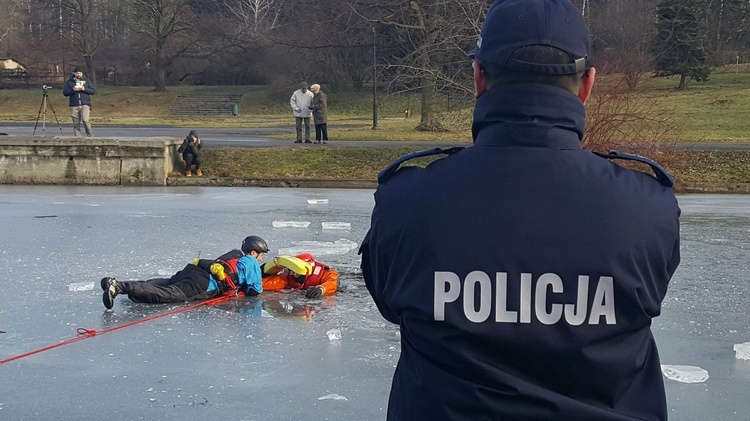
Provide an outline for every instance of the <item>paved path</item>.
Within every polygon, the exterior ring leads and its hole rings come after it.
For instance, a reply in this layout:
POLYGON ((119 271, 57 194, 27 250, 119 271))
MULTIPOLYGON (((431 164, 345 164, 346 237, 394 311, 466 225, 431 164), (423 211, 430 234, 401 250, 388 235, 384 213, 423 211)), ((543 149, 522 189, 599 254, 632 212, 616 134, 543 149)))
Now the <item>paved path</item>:
MULTIPOLYGON (((294 128, 290 125, 278 125, 280 126, 257 128, 196 128, 205 146, 228 147, 242 147, 317 146, 317 145, 294 144, 292 140, 273 139, 268 135, 288 134, 290 139, 294 137, 294 128)), ((112 126, 93 126, 94 134, 99 138, 132 138, 136 139, 157 136, 167 136, 183 138, 191 128, 171 126, 142 126, 114 125, 112 126)), ((330 147, 376 147, 399 146, 422 146, 426 148, 437 146, 446 147, 471 145, 466 141, 360 141, 338 140, 334 139, 326 145, 330 147)), ((750 142, 743 143, 689 142, 680 142, 675 145, 676 149, 691 150, 750 150, 750 142)), ((27 136, 34 134, 35 123, 0 123, 0 132, 8 135, 27 136)), ((35 136, 61 136, 61 130, 53 120, 52 124, 47 123, 42 132, 42 123, 37 124, 35 136)), ((62 135, 69 137, 72 133, 71 124, 61 121, 62 135)), ((330 125, 331 132, 335 133, 337 125, 330 125)))

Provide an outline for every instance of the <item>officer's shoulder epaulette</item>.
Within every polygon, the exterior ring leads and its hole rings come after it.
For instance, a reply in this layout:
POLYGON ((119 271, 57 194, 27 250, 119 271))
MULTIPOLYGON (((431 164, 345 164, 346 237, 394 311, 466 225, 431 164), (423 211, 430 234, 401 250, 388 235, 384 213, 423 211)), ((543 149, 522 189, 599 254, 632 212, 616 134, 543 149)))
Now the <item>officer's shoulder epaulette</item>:
POLYGON ((444 154, 449 156, 465 148, 463 147, 452 147, 445 149, 439 148, 417 151, 402 156, 388 166, 379 173, 377 178, 379 185, 385 182, 393 176, 404 162, 421 157, 444 154))
POLYGON ((654 161, 646 157, 634 154, 616 151, 612 151, 608 154, 593 152, 597 155, 603 158, 612 160, 615 159, 631 160, 644 163, 650 166, 654 173, 656 180, 666 187, 674 187, 674 179, 667 171, 654 161))

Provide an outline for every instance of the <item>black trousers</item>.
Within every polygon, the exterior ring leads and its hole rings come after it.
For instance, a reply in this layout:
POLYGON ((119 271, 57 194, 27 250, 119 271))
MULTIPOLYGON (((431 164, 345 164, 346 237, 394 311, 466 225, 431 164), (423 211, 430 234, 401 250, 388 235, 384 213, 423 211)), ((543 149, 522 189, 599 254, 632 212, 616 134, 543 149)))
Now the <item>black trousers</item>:
POLYGON ((196 172, 200 168, 202 161, 200 157, 196 154, 195 155, 188 153, 184 153, 183 156, 186 166, 186 171, 190 171, 192 165, 195 165, 196 172))
POLYGON ((118 282, 118 289, 134 302, 141 303, 172 303, 188 301, 209 299, 219 295, 219 291, 207 292, 210 280, 209 272, 189 263, 185 268, 178 272, 170 278, 157 278, 144 281, 118 282))
POLYGON ((328 141, 327 123, 322 123, 324 124, 315 124, 316 135, 315 140, 318 141, 322 140, 324 141, 328 141))

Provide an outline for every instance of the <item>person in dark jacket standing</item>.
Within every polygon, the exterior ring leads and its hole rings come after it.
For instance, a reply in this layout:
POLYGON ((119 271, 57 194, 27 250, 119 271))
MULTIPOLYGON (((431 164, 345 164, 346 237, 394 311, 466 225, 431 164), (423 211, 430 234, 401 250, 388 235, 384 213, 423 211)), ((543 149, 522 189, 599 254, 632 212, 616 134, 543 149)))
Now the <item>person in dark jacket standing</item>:
POLYGON ((242 293, 246 295, 255 296, 263 292, 260 262, 269 250, 267 243, 260 237, 252 235, 244 239, 240 250, 233 250, 216 259, 196 259, 169 278, 156 278, 143 281, 119 281, 112 277, 102 278, 100 282, 103 293, 103 304, 108 309, 113 308, 116 295, 125 294, 133 301, 140 303, 172 303, 190 301, 207 300, 226 293, 242 293))
POLYGON ((69 98, 69 105, 73 124, 74 136, 81 136, 80 124, 83 124, 87 137, 92 137, 92 131, 90 121, 91 100, 90 96, 95 94, 96 91, 94 86, 88 78, 84 76, 83 69, 79 66, 75 67, 71 76, 65 83, 63 91, 63 95, 69 98))
POLYGON ((670 175, 648 158, 621 153, 597 154, 581 148, 585 117, 584 105, 592 89, 595 73, 590 56, 589 32, 579 11, 567 0, 496 0, 490 7, 472 58, 477 98, 472 127, 474 143, 471 147, 417 152, 401 158, 380 173, 370 228, 360 248, 364 281, 382 316, 400 326, 401 354, 394 376, 388 406, 388 420, 434 419, 447 420, 499 419, 510 420, 666 420, 668 415, 658 352, 650 327, 653 319, 659 315, 668 284, 679 263, 679 209, 670 175), (400 165, 413 157, 446 154, 426 167, 400 165), (645 172, 629 170, 613 162, 622 159, 640 162, 645 172))
POLYGON ((181 153, 186 166, 186 170, 185 174, 188 178, 192 176, 192 167, 195 166, 196 174, 198 176, 202 176, 201 166, 202 162, 199 152, 202 147, 202 145, 197 133, 195 130, 191 130, 188 135, 184 140, 182 144, 178 149, 178 153, 181 153))
POLYGON ((313 98, 309 107, 312 111, 316 133, 315 143, 320 144, 322 139, 323 144, 327 143, 328 139, 327 122, 327 113, 328 109, 327 102, 327 95, 321 91, 321 88, 319 84, 313 84, 310 88, 310 90, 313 94, 313 98))

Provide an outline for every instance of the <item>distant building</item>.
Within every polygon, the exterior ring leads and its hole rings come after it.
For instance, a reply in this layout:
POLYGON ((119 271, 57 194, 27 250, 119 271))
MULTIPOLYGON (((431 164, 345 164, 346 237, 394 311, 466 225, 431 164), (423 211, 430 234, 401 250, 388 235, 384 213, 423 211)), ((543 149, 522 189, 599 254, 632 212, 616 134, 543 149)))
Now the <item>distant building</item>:
POLYGON ((27 80, 28 72, 27 68, 21 63, 10 58, 4 58, 0 57, 0 86, 5 85, 17 85, 23 83, 27 80))
POLYGON ((10 58, 0 58, 0 70, 7 70, 26 71, 26 67, 22 64, 10 58))

